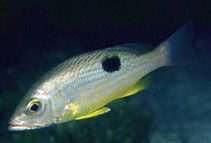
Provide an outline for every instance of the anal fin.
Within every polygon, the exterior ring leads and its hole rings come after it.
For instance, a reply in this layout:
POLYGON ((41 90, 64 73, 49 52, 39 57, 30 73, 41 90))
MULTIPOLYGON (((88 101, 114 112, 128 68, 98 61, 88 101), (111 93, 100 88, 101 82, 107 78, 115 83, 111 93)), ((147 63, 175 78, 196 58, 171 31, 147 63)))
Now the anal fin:
POLYGON ((149 76, 145 78, 140 80, 140 81, 136 83, 134 87, 125 94, 119 98, 122 98, 127 97, 136 93, 144 89, 150 84, 151 79, 149 76))
POLYGON ((103 107, 95 111, 90 113, 83 116, 81 116, 75 119, 78 120, 88 118, 94 117, 105 113, 111 110, 109 109, 111 108, 105 107, 103 107))

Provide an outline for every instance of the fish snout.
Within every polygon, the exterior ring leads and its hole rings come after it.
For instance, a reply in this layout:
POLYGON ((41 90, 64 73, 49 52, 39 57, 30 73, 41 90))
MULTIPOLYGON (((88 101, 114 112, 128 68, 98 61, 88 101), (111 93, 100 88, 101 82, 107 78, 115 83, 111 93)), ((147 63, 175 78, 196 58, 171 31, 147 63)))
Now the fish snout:
POLYGON ((25 124, 24 125, 24 121, 21 121, 16 119, 12 119, 9 123, 9 125, 8 130, 13 131, 18 131, 22 130, 31 129, 31 127, 25 124))
POLYGON ((25 116, 27 115, 22 114, 18 116, 16 115, 15 115, 10 119, 9 124, 8 130, 13 131, 27 130, 35 128, 29 123, 29 121, 25 119, 25 116))
POLYGON ((52 122, 48 123, 44 123, 34 122, 36 121, 32 122, 34 120, 28 120, 30 121, 24 120, 19 120, 22 119, 17 117, 13 119, 9 122, 9 125, 8 130, 13 131, 19 131, 26 130, 37 129, 46 127, 51 125, 52 124, 54 123, 52 122))

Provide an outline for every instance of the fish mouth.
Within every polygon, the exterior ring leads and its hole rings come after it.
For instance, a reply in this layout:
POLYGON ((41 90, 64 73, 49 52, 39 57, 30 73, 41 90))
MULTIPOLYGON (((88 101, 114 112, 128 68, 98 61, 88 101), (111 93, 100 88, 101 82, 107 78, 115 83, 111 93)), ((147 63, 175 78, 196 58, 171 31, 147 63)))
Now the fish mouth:
POLYGON ((10 124, 8 128, 9 131, 16 131, 29 130, 33 128, 25 125, 14 124, 10 124))
POLYGON ((8 128, 9 131, 20 131, 27 130, 38 129, 46 127, 52 125, 52 123, 47 124, 43 125, 37 124, 33 124, 27 125, 15 123, 8 123, 10 124, 8 128))

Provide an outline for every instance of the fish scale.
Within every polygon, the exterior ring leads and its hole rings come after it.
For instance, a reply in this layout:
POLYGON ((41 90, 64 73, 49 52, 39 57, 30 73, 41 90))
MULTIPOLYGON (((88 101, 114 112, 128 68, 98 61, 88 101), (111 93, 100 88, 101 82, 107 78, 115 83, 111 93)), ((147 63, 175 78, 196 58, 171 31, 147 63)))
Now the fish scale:
MULTIPOLYGON (((130 82, 132 81, 134 85, 141 77, 139 76, 145 74, 139 72, 139 74, 135 76, 135 81, 131 80, 131 78, 130 76, 135 74, 136 73, 142 69, 135 70, 134 72, 130 71, 127 75, 121 72, 128 69, 124 68, 123 67, 123 71, 120 70, 116 76, 115 73, 111 73, 115 76, 112 76, 107 79, 106 80, 105 74, 106 74, 103 70, 101 74, 103 75, 104 73, 104 78, 103 78, 100 80, 101 82, 98 81, 97 84, 93 84, 93 86, 92 83, 97 81, 94 77, 93 79, 93 82, 87 83, 87 88, 84 84, 80 89, 80 94, 82 94, 82 96, 80 95, 72 102, 74 103, 80 107, 77 111, 81 113, 77 115, 79 115, 84 114, 81 112, 87 112, 88 109, 90 112, 97 109, 97 107, 102 106, 103 106, 109 102, 110 102, 111 98, 109 101, 110 96, 113 96, 113 99, 116 99, 122 95, 126 90, 127 88, 123 85, 132 86, 127 82, 128 78, 130 82), (119 93, 118 94, 113 91, 118 90, 120 90, 122 87, 126 89, 124 90, 119 93), (111 92, 110 88, 113 86, 114 86, 113 90, 111 92), (97 88, 99 83, 99 86, 100 85, 104 85, 103 87, 101 86, 98 88, 97 88), (117 84, 118 83, 122 84, 121 87, 117 84), (102 98, 105 96, 106 94, 106 98, 102 98), (101 100, 95 100, 98 99, 101 98, 101 100), (114 81, 112 80, 114 77, 114 81), (116 97, 113 95, 117 95, 116 97), (83 89, 84 87, 84 91, 83 89)), ((143 66, 143 65, 147 63, 147 61, 141 59, 141 62, 137 60, 137 57, 135 60, 127 62, 128 63, 135 63, 131 65, 130 65, 129 69, 135 69, 142 64, 142 68, 143 66), (137 63, 141 63, 141 64, 137 64, 137 63)), ((154 61, 153 57, 153 55, 148 55, 147 53, 146 57, 150 58, 153 62, 154 61)), ((80 79, 80 81, 83 81, 83 79, 80 79)), ((154 58, 158 58, 156 57, 154 57, 154 58)), ((146 74, 148 72, 147 70, 146 74)))
MULTIPOLYGON (((94 86, 92 86, 88 88, 85 89, 93 89, 89 92, 84 91, 83 93, 86 94, 93 95, 93 97, 92 95, 88 101, 87 99, 85 103, 82 103, 86 106, 94 105, 96 106, 95 102, 101 101, 99 100, 94 100, 97 98, 102 97, 106 95, 106 97, 109 97, 109 95, 113 95, 114 97, 115 93, 114 92, 116 89, 123 88, 119 86, 114 86, 113 91, 109 90, 111 87, 119 82, 122 84, 123 82, 126 85, 128 85, 128 82, 124 82, 127 80, 128 75, 124 74, 123 75, 115 78, 115 80, 111 80, 110 82, 105 80, 106 79, 102 79, 103 83, 100 83, 104 85, 104 88, 98 89, 100 88, 91 88, 94 86), (125 78, 121 77, 124 76, 125 78), (88 103, 88 104, 86 103, 87 101, 88 103), (121 79, 121 83, 120 81, 121 79), (102 92, 99 92, 100 91, 102 92)), ((123 94, 119 94, 120 97, 123 94)), ((123 93, 124 93, 124 91, 120 92, 123 93)), ((82 100, 83 102, 83 99, 79 100, 81 101, 82 100)), ((105 97, 105 101, 107 100, 105 97)), ((80 107, 82 106, 84 105, 80 105, 80 107)), ((106 102, 103 103, 106 104, 106 102)), ((94 107, 93 107, 94 109, 96 108, 94 107)), ((78 100, 77 101, 78 103, 78 100)))

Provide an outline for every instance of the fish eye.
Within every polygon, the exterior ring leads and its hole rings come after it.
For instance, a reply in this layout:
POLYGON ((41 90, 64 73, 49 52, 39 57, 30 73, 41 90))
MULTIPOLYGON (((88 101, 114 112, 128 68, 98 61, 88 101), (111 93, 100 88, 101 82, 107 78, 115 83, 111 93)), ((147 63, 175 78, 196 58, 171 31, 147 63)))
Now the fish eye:
POLYGON ((33 113, 38 112, 41 108, 41 103, 38 99, 34 99, 32 100, 28 103, 27 110, 28 113, 33 113))

